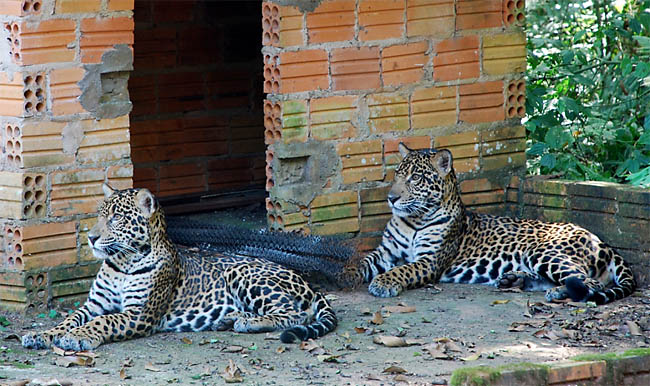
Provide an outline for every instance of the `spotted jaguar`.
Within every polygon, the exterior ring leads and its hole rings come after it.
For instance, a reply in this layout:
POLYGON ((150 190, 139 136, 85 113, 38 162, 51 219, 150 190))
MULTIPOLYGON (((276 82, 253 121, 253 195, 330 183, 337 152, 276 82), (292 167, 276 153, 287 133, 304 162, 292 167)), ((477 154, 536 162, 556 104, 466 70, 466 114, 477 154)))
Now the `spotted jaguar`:
POLYGON ((347 282, 370 282, 368 289, 372 295, 380 297, 393 297, 405 290, 436 282, 489 284, 502 288, 516 287, 525 290, 546 290, 545 298, 550 301, 569 298, 574 301, 604 304, 624 297, 632 293, 636 286, 632 270, 622 257, 592 233, 577 225, 565 223, 549 223, 474 213, 466 209, 461 200, 451 153, 445 149, 412 150, 400 143, 399 150, 403 158, 396 170, 395 181, 388 194, 388 202, 393 214, 384 232, 381 244, 357 264, 348 268, 343 275, 347 282))
POLYGON ((233 329, 238 332, 250 333, 283 330, 279 338, 285 343, 319 337, 333 330, 337 324, 337 318, 323 294, 316 292, 297 274, 274 263, 256 259, 225 255, 181 254, 167 236, 164 214, 155 197, 146 189, 115 190, 104 183, 103 188, 105 199, 100 203, 97 224, 88 232, 88 243, 95 257, 103 261, 85 304, 52 329, 24 335, 21 340, 24 347, 38 349, 54 346, 67 350, 92 350, 105 343, 147 336, 162 331, 197 331, 233 329))

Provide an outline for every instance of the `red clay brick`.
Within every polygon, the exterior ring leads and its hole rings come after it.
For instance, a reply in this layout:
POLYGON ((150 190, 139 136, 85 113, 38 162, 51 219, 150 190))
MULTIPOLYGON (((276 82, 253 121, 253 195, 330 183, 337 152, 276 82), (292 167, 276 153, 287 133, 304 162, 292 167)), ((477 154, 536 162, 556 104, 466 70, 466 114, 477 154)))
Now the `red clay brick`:
POLYGON ((12 49, 14 61, 19 64, 26 65, 56 62, 65 62, 74 60, 75 55, 74 48, 68 48, 75 40, 75 21, 67 19, 53 19, 43 21, 37 24, 24 22, 12 25, 13 30, 12 35, 13 39, 18 41, 18 45, 12 49))
POLYGON ((314 11, 307 14, 307 24, 308 38, 310 43, 321 43, 326 42, 351 40, 354 36, 355 12, 355 0, 336 0, 322 2, 314 11))
POLYGON ((82 19, 80 27, 81 33, 80 43, 82 60, 83 63, 97 63, 101 61, 102 54, 117 44, 123 44, 132 45, 134 41, 134 22, 132 18, 124 17, 118 18, 90 18, 82 19))
POLYGON ((394 139, 384 139, 384 154, 386 165, 395 165, 399 163, 402 157, 399 153, 398 148, 399 143, 403 143, 411 149, 427 149, 431 148, 431 137, 427 136, 420 136, 416 137, 405 137, 394 139))
POLYGON ((428 49, 428 42, 424 41, 422 42, 412 43, 404 45, 389 46, 383 49, 382 54, 382 77, 385 86, 399 85, 417 82, 421 80, 424 73, 424 69, 429 59, 425 54, 428 49))
POLYGON ((424 35, 422 36, 448 37, 453 33, 454 25, 454 0, 407 0, 407 37, 424 35))
POLYGON ((55 7, 55 14, 78 13, 88 13, 99 12, 101 5, 101 0, 56 0, 55 7))
POLYGON ((24 100, 23 89, 24 87, 22 74, 17 72, 14 73, 0 72, 0 115, 7 116, 21 116, 23 112, 23 106, 24 100))
POLYGON ((405 0, 361 0, 359 4, 359 40, 364 41, 378 40, 394 38, 399 38, 403 36, 405 27, 404 13, 405 7, 405 0))
POLYGON ((412 125, 414 129, 426 128, 436 126, 452 125, 456 123, 456 86, 449 87, 438 87, 419 89, 414 92, 411 99, 411 115, 412 125))
POLYGON ((379 49, 376 47, 353 47, 349 48, 341 48, 332 50, 331 67, 333 90, 347 90, 358 89, 362 90, 379 88, 381 86, 380 77, 379 49))
POLYGON ((492 75, 499 75, 524 72, 526 69, 526 38, 523 32, 514 32, 516 33, 486 36, 483 39, 483 69, 485 74, 492 75))
POLYGON ((0 15, 23 16, 23 7, 22 0, 3 0, 0 4, 0 15))
POLYGON ((134 0, 108 0, 107 10, 111 11, 128 10, 133 10, 134 8, 134 0))
POLYGON ((477 36, 469 36, 449 39, 439 42, 436 46, 437 55, 433 58, 434 74, 434 79, 437 81, 476 78, 480 75, 479 70, 479 57, 478 49, 479 41, 477 36))
POLYGON ((50 95, 52 98, 52 113, 55 115, 62 115, 78 113, 85 111, 77 98, 81 95, 81 89, 77 84, 83 77, 85 73, 84 68, 73 68, 58 69, 50 71, 50 95))
POLYGON ((459 119, 466 122, 473 123, 497 121, 505 119, 503 92, 503 81, 494 81, 492 82, 486 82, 463 85, 459 86, 460 101, 459 102, 460 112, 459 119))
POLYGON ((503 22, 505 26, 509 26, 514 25, 521 26, 525 24, 525 0, 503 0, 502 7, 503 11, 502 14, 503 22))
POLYGON ((502 27, 502 17, 501 13, 502 9, 502 0, 458 0, 456 8, 457 13, 456 22, 456 30, 465 30, 502 27))
POLYGON ((512 118, 517 117, 523 118, 525 114, 526 89, 524 80, 520 80, 518 81, 513 81, 509 83, 506 89, 506 96, 505 109, 507 118, 512 118))
POLYGON ((282 47, 286 47, 302 45, 304 44, 302 31, 304 27, 303 18, 303 13, 295 7, 285 6, 279 6, 279 13, 279 45, 282 47))
POLYGON ((288 93, 329 88, 328 77, 328 68, 327 53, 323 50, 305 50, 294 52, 285 52, 280 54, 280 72, 282 75, 280 89, 282 93, 288 93))

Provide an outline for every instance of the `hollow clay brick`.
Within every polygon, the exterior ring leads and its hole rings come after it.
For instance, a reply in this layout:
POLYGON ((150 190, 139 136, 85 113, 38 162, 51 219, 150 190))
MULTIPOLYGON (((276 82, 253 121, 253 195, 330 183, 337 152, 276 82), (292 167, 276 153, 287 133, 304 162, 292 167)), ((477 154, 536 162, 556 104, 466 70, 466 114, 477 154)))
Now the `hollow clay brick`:
POLYGON ((262 44, 265 46, 272 46, 277 47, 280 42, 280 36, 279 32, 280 26, 280 11, 279 6, 270 2, 262 2, 262 44))
POLYGON ((456 113, 456 86, 449 86, 447 87, 437 87, 418 89, 414 92, 411 98, 411 114, 412 125, 414 129, 418 129, 439 126, 451 125, 455 124, 457 120, 456 113))
POLYGON ((456 30, 467 30, 491 28, 502 27, 502 0, 458 0, 456 8, 457 13, 456 22, 456 30))
POLYGON ((81 95, 81 90, 77 83, 82 79, 85 73, 84 69, 75 67, 62 69, 52 70, 49 75, 50 81, 50 95, 52 99, 52 113, 55 115, 64 115, 78 113, 85 111, 77 98, 81 95))
POLYGON ((454 0, 407 0, 407 6, 406 17, 407 15, 406 29, 408 37, 419 36, 431 36, 441 38, 449 37, 453 33, 454 27, 454 0))
POLYGON ((424 73, 424 69, 429 59, 425 53, 428 49, 428 43, 424 41, 409 44, 390 46, 383 49, 382 54, 382 75, 384 86, 399 85, 413 83, 420 81, 424 73))
POLYGON ((349 48, 340 48, 332 50, 331 66, 332 81, 334 90, 360 90, 375 89, 381 87, 380 78, 379 48, 375 47, 351 47, 349 48))
POLYGON ((107 10, 112 11, 133 10, 134 8, 134 0, 108 0, 107 9, 107 10))
POLYGON ((436 45, 435 50, 437 54, 433 59, 433 70, 434 80, 439 81, 474 78, 479 77, 479 54, 478 50, 479 42, 478 37, 474 35, 449 39, 440 42, 436 45))
POLYGON ((311 229, 312 233, 316 234, 325 235, 355 232, 359 231, 359 222, 357 218, 345 218, 345 219, 326 221, 312 224, 311 229))
POLYGON ((34 23, 21 22, 19 23, 6 23, 4 27, 10 31, 10 37, 11 41, 10 50, 14 63, 22 65, 27 65, 57 62, 66 62, 74 60, 75 56, 75 51, 72 45, 76 38, 75 29, 75 21, 67 19, 53 19, 34 23))
POLYGON ((521 80, 509 82, 506 88, 506 92, 505 109, 507 118, 513 118, 518 117, 523 118, 525 115, 525 109, 526 93, 525 80, 521 80))
POLYGON ((343 178, 343 183, 347 184, 364 181, 375 181, 384 179, 384 172, 382 162, 382 145, 381 140, 372 140, 370 141, 342 143, 337 145, 337 153, 341 156, 342 169, 341 174, 343 178))
POLYGON ((394 38, 400 38, 403 36, 405 27, 404 13, 405 7, 405 0, 361 0, 359 3, 359 40, 364 41, 378 40, 394 38))
POLYGON ((431 148, 431 138, 428 136, 419 136, 415 137, 404 137, 393 139, 384 139, 384 156, 387 167, 396 165, 400 162, 402 158, 398 150, 399 143, 403 143, 411 149, 427 149, 431 148))
POLYGON ((333 1, 324 1, 312 12, 308 13, 306 18, 309 43, 319 43, 351 40, 354 36, 355 14, 355 0, 335 0, 333 1))
POLYGON ((23 16, 27 16, 31 15, 40 14, 42 7, 43 0, 4 0, 0 2, 0 15, 23 16))
POLYGON ((489 75, 500 75, 512 73, 520 73, 526 71, 526 39, 523 32, 512 32, 514 33, 486 36, 483 39, 483 72, 489 75))
POLYGON ((280 89, 281 93, 289 93, 322 89, 325 90, 329 88, 328 77, 328 56, 326 51, 322 50, 305 50, 294 52, 285 52, 280 54, 280 64, 279 69, 282 77, 280 89))
POLYGON ((306 101, 294 100, 282 102, 282 125, 281 138, 285 143, 298 142, 306 142, 308 135, 308 117, 306 101))
POLYGON ((525 0, 503 0, 502 10, 503 9, 502 15, 504 26, 523 26, 525 23, 525 0))

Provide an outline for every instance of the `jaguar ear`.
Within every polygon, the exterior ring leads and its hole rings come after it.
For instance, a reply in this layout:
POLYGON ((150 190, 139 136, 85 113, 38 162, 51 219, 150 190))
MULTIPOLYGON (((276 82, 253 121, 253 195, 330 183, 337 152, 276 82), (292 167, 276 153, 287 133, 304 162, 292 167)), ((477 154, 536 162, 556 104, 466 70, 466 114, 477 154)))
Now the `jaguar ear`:
POLYGON ((155 198, 151 192, 147 189, 140 189, 136 194, 136 204, 140 210, 145 216, 146 218, 150 218, 157 209, 157 203, 155 198))
POLYGON ((398 149, 403 159, 404 158, 405 158, 411 150, 402 142, 401 141, 398 145, 398 149))
POLYGON ((108 185, 108 183, 103 183, 102 186, 102 188, 104 195, 105 198, 109 198, 115 191, 113 188, 108 185))
POLYGON ((450 151, 446 149, 441 149, 443 150, 438 150, 435 154, 432 159, 432 163, 438 172, 443 178, 447 176, 451 171, 453 166, 452 167, 453 160, 452 155, 450 151))

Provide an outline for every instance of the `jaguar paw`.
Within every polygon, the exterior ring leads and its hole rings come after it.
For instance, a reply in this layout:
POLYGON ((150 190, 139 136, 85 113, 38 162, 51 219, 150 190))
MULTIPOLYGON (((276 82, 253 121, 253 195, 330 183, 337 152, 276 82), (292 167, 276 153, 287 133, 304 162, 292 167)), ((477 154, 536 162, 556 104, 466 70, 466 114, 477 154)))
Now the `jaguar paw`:
POLYGON ((525 285, 527 276, 524 272, 518 271, 513 271, 504 273, 497 278, 496 283, 497 288, 505 289, 506 288, 518 288, 523 289, 525 285))
POLYGON ((373 296, 386 298, 389 297, 394 297, 398 295, 403 291, 403 287, 398 283, 392 282, 383 278, 381 274, 373 279, 368 288, 369 293, 373 295, 373 296))
POLYGON ((82 351, 93 350, 101 344, 98 342, 94 342, 91 338, 79 336, 69 333, 59 337, 54 338, 53 343, 56 346, 64 350, 69 351, 82 351))
POLYGON ((45 333, 29 333, 22 336, 21 341, 23 347, 31 349, 43 349, 50 348, 52 344, 52 335, 45 333))

